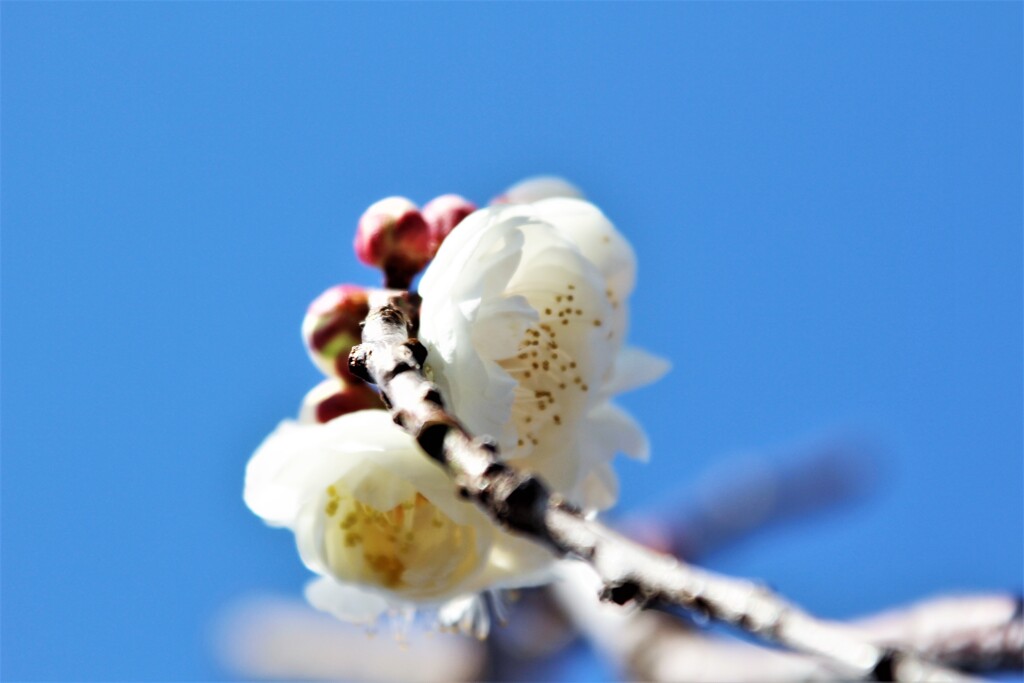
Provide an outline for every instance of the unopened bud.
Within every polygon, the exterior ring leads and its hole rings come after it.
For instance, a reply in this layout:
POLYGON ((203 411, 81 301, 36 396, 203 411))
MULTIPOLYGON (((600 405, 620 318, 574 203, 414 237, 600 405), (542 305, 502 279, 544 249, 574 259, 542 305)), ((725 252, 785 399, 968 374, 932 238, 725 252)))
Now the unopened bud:
POLYGON ((362 340, 360 324, 364 321, 369 311, 368 292, 364 287, 343 284, 332 287, 321 294, 310 304, 302 325, 302 334, 309 354, 313 362, 326 376, 349 377, 348 362, 349 351, 362 340))
POLYGON ((339 379, 334 378, 323 381, 304 396, 298 420, 303 423, 325 423, 344 414, 367 409, 379 409, 384 407, 378 394, 371 386, 357 379, 339 379))
POLYGON ((466 217, 476 210, 475 205, 459 195, 451 194, 446 194, 433 199, 423 207, 422 214, 430 228, 435 254, 437 249, 450 232, 466 217))
POLYGON ((354 247, 358 258, 364 263, 384 270, 388 286, 401 289, 407 288, 412 279, 429 261, 434 254, 430 227, 414 203, 404 197, 390 197, 372 204, 360 218, 354 243, 354 247))
POLYGON ((583 193, 575 186, 562 178, 554 176, 536 176, 524 180, 506 189, 504 193, 492 199, 491 204, 527 204, 554 197, 584 198, 583 193))

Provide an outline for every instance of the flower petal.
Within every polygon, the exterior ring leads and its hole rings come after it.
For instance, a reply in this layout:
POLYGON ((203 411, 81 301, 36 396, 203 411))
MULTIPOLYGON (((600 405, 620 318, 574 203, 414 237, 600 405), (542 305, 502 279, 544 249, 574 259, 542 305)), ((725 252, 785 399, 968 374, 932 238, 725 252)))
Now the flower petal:
POLYGON ((587 417, 587 424, 584 430, 589 442, 594 445, 600 444, 604 449, 624 454, 645 462, 649 456, 649 444, 645 432, 633 416, 620 407, 610 402, 606 402, 591 411, 587 417))
POLYGON ((573 242, 587 259, 593 263, 605 278, 618 303, 624 303, 634 289, 636 274, 636 257, 631 245, 596 206, 580 199, 556 197, 537 202, 532 207, 548 221, 556 225, 561 233, 573 242))
POLYGON ((304 506, 322 497, 328 485, 343 477, 350 477, 349 484, 360 498, 379 509, 386 509, 414 490, 420 491, 454 520, 460 523, 479 514, 470 504, 456 500, 452 494, 452 485, 438 465, 422 454, 414 439, 395 425, 385 410, 365 410, 341 416, 325 424, 302 424, 285 420, 261 445, 247 466, 244 500, 253 511, 273 526, 294 526, 304 506), (375 477, 377 471, 391 472, 401 476, 375 477))
POLYGON ((523 296, 507 296, 484 302, 477 310, 475 323, 471 331, 473 346, 479 350, 482 357, 491 360, 498 360, 510 357, 517 352, 519 343, 529 326, 538 320, 538 315, 523 296))
POLYGON ((489 588, 508 588, 541 585, 550 581, 554 556, 545 547, 523 537, 503 533, 496 535, 487 566, 477 580, 477 591, 489 588))
POLYGON ((588 507, 599 510, 607 509, 614 505, 618 498, 619 490, 618 478, 610 464, 604 464, 593 469, 581 485, 580 498, 585 501, 588 507))
POLYGON ((560 177, 554 176, 535 176, 519 182, 510 187, 492 201, 492 204, 526 204, 553 197, 562 197, 583 198, 583 194, 579 188, 560 177))
POLYGON ((605 395, 609 396, 633 390, 652 383, 663 377, 671 368, 671 363, 667 360, 634 346, 625 346, 616 357, 613 375, 608 383, 604 386, 605 395))
POLYGON ((329 613, 342 620, 352 623, 373 624, 388 608, 388 601, 381 596, 351 584, 341 584, 328 577, 320 577, 309 582, 305 588, 305 597, 310 604, 317 609, 329 613))
MULTIPOLYGON (((424 297, 424 313, 431 313, 431 304, 445 305, 450 299, 429 296, 430 292, 437 291, 449 293, 463 299, 498 293, 517 266, 520 257, 521 237, 516 230, 498 231, 490 229, 495 223, 505 222, 513 226, 528 222, 529 218, 517 215, 505 208, 489 208, 475 212, 465 219, 449 234, 441 245, 434 259, 421 278, 419 290, 424 297), (476 268, 484 277, 472 280, 461 277, 466 268, 476 268)), ((423 314, 421 324, 431 325, 434 317, 423 314)))

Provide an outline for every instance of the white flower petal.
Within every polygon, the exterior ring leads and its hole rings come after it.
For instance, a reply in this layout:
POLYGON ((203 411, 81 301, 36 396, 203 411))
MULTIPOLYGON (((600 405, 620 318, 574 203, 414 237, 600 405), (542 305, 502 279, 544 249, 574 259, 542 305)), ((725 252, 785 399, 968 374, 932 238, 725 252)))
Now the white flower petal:
POLYGON ((322 438, 320 430, 314 425, 303 425, 289 420, 281 423, 261 445, 247 465, 243 498, 248 507, 272 526, 292 526, 310 495, 306 481, 332 481, 342 474, 343 470, 319 459, 302 458, 308 454, 318 452, 321 448, 322 438))
POLYGON ((612 506, 618 495, 618 482, 614 470, 609 466, 616 454, 620 453, 642 461, 647 460, 649 453, 649 445, 646 435, 634 418, 621 408, 609 402, 605 402, 591 411, 587 416, 581 430, 582 434, 578 448, 582 451, 579 457, 586 462, 581 468, 582 478, 572 495, 587 509, 603 510, 612 506))
POLYGON ((622 453, 638 460, 646 460, 649 455, 649 444, 644 431, 637 421, 626 411, 613 403, 607 402, 593 409, 588 415, 585 433, 589 442, 595 446, 599 445, 607 450, 622 453))
POLYGON ((604 464, 593 469, 584 481, 581 487, 580 498, 585 501, 588 507, 599 510, 606 509, 614 505, 618 497, 619 491, 618 478, 610 464, 604 464))
MULTIPOLYGON (((429 351, 427 364, 448 405, 455 409, 460 421, 474 434, 489 435, 499 438, 504 424, 508 421, 514 400, 516 381, 498 365, 485 360, 468 345, 461 345, 452 355, 452 360, 447 362, 439 358, 434 346, 425 343, 429 351)), ((421 341, 425 340, 421 332, 421 341)))
POLYGON ((452 292, 458 298, 446 299, 436 298, 421 310, 421 324, 433 325, 434 315, 426 316, 422 313, 432 313, 431 304, 446 305, 452 301, 494 294, 501 289, 520 259, 521 237, 516 231, 494 231, 487 228, 498 222, 516 223, 521 224, 529 221, 527 217, 517 216, 504 208, 489 208, 475 212, 461 222, 445 239, 431 264, 421 277, 419 292, 435 290, 452 292), (466 268, 475 268, 483 272, 485 276, 476 280, 466 280, 460 276, 466 268))
POLYGON ((537 202, 532 207, 548 220, 557 225, 560 233, 576 244, 584 256, 595 265, 605 278, 609 288, 613 291, 618 302, 625 302, 634 289, 636 274, 636 257, 631 245, 596 206, 580 199, 556 197, 537 202))
POLYGON ((320 577, 309 582, 305 589, 305 597, 310 604, 317 609, 331 614, 340 619, 351 623, 372 624, 388 609, 387 599, 352 584, 341 584, 330 578, 320 577))
POLYGON ((480 591, 490 588, 509 588, 541 585, 550 581, 552 566, 555 558, 546 548, 528 539, 515 535, 502 533, 496 536, 491 551, 487 567, 476 580, 476 590, 480 591))
POLYGON ((562 178, 555 176, 537 176, 523 180, 510 187, 503 193, 493 200, 493 204, 527 204, 554 197, 562 197, 583 198, 583 194, 579 188, 562 178))
POLYGON ((327 485, 340 478, 363 461, 370 459, 383 466, 402 468, 408 480, 419 486, 447 480, 439 467, 420 455, 414 440, 393 424, 385 410, 368 410, 344 415, 323 425, 285 421, 263 442, 247 465, 244 498, 246 504, 269 524, 276 526, 291 526, 304 505, 312 498, 320 496, 327 485))
POLYGON ((627 392, 655 382, 663 377, 671 368, 671 363, 665 359, 633 346, 626 346, 621 350, 616 358, 614 372, 609 382, 604 387, 607 396, 627 392))
POLYGON ((481 350, 481 356, 489 360, 498 360, 510 357, 516 353, 519 341, 526 332, 527 328, 538 320, 537 313, 522 296, 507 296, 487 301, 476 310, 477 320, 471 331, 474 346, 481 350))
POLYGON ((305 504, 291 527, 294 534, 300 558, 305 566, 312 572, 323 575, 330 575, 330 569, 327 564, 324 543, 324 529, 326 520, 321 511, 320 498, 314 498, 305 504))

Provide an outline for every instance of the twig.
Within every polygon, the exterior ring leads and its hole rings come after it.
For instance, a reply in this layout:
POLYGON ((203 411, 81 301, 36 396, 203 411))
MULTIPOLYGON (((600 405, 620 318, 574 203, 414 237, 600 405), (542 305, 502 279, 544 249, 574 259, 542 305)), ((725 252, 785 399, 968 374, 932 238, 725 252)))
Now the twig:
MULTIPOLYGON (((577 628, 632 679, 657 682, 690 681, 696 683, 720 681, 744 682, 833 680, 836 674, 814 659, 804 655, 761 648, 751 644, 715 636, 654 611, 627 613, 599 603, 594 597, 593 578, 579 563, 562 563, 563 580, 554 583, 548 592, 577 628)), ((1009 595, 974 595, 937 598, 836 626, 853 636, 878 645, 899 646, 956 668, 991 674, 1019 671, 1024 667, 1024 637, 1020 613, 1015 610, 1019 599, 1009 595)))
POLYGON ((1024 671, 1024 615, 1022 611, 1022 596, 998 595, 947 596, 933 599, 902 609, 859 620, 852 625, 853 629, 876 642, 900 642, 932 660, 958 669, 984 673, 997 672, 1024 671))
POLYGON ((878 647, 852 636, 834 625, 815 619, 762 586, 700 570, 637 545, 595 521, 585 519, 580 511, 560 500, 536 475, 515 470, 501 462, 495 442, 487 437, 473 438, 445 408, 439 391, 422 373, 427 351, 410 333, 409 317, 402 309, 408 305, 393 295, 384 301, 373 301, 361 335, 363 343, 352 350, 349 367, 358 376, 378 385, 396 423, 416 438, 423 451, 446 469, 462 496, 472 500, 498 524, 546 546, 558 556, 574 556, 587 561, 602 579, 601 598, 620 605, 660 603, 680 607, 737 627, 768 642, 820 658, 842 676, 873 680, 949 680, 961 677, 956 672, 936 666, 905 650, 878 647))

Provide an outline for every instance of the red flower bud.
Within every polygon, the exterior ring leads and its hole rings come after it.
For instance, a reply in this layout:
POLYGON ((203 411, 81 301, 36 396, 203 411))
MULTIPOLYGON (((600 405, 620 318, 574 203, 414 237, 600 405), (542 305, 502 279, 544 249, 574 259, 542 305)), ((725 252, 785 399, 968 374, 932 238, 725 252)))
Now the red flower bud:
POLYGON ((459 195, 451 194, 446 194, 433 199, 424 206, 421 212, 430 228, 434 252, 452 230, 467 216, 476 210, 475 205, 459 195))
POLYGON ((364 263, 384 270, 388 287, 406 289, 412 279, 433 257, 431 229, 417 208, 410 200, 400 197, 389 197, 370 206, 360 218, 354 243, 354 247, 358 258, 364 263))
POLYGON ((344 414, 367 409, 379 409, 384 407, 379 395, 371 386, 356 378, 350 379, 328 379, 318 385, 304 397, 298 421, 306 423, 314 422, 325 423, 344 414))
POLYGON ((302 325, 302 335, 311 358, 326 376, 350 377, 348 366, 349 351, 361 341, 360 323, 364 321, 369 310, 367 289, 354 285, 336 285, 323 292, 310 304, 302 325))

